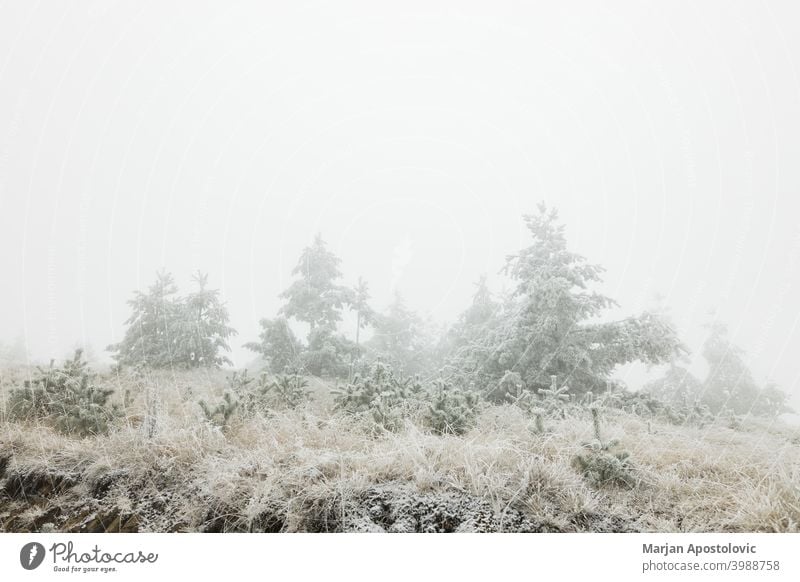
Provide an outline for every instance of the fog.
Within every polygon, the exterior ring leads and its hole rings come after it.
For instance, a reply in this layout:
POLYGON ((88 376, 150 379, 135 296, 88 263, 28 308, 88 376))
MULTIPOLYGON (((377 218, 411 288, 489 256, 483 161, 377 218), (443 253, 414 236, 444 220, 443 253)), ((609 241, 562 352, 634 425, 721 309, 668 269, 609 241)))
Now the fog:
MULTIPOLYGON (((711 315, 729 324, 732 339, 746 350, 757 380, 771 379, 798 398, 800 374, 794 359, 800 351, 800 166, 800 82, 795 61, 800 53, 800 10, 790 2, 518 3, 412 2, 309 3, 75 2, 4 3, 0 20, 0 342, 23 338, 32 359, 60 358, 75 345, 89 345, 100 361, 109 358, 103 348, 121 338, 133 289, 147 287, 160 267, 172 272, 183 290, 195 268, 209 272, 211 286, 222 290, 235 329, 233 361, 245 366, 254 356, 240 345, 257 338, 259 318, 274 315, 300 251, 319 232, 340 259, 347 283, 364 276, 379 309, 400 291, 409 306, 442 322, 451 321, 468 305, 476 279, 484 272, 497 292, 505 256, 530 243, 521 217, 542 200, 559 209, 571 248, 607 268, 601 290, 619 302, 618 315, 665 304, 686 343, 697 353, 711 315)), ((621 371, 634 383, 643 370, 621 371)))

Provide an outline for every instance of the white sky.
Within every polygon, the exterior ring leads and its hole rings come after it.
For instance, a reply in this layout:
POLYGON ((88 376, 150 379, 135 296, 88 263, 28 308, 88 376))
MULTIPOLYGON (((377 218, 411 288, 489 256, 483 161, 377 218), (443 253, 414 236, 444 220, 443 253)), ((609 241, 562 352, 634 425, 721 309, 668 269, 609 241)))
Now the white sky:
POLYGON ((240 336, 234 340, 239 364, 250 356, 238 346, 257 337, 259 317, 273 315, 299 251, 319 230, 342 261, 348 282, 364 275, 380 308, 397 285, 411 307, 450 320, 466 306, 479 273, 495 278, 505 255, 528 243, 520 216, 542 200, 560 208, 572 248, 608 268, 603 291, 620 301, 622 314, 642 310, 661 292, 688 344, 697 349, 710 308, 731 327, 735 340, 749 352, 755 372, 799 393, 800 375, 794 359, 800 351, 800 83, 796 61, 800 52, 800 7, 792 2, 364 2, 229 3, 225 2, 48 2, 0 3, 0 340, 9 341, 23 333, 35 357, 61 356, 75 343, 89 342, 97 352, 121 336, 131 290, 148 285, 163 265, 184 285, 199 266, 224 293, 240 336))

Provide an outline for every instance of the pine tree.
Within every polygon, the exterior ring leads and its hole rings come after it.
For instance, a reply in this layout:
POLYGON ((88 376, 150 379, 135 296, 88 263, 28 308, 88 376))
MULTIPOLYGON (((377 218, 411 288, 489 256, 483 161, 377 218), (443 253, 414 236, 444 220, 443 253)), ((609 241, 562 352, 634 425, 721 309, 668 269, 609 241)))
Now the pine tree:
POLYGON ((328 250, 320 234, 315 237, 313 244, 303 250, 297 264, 291 273, 298 277, 279 297, 286 299, 286 303, 279 312, 285 316, 308 324, 312 330, 319 326, 324 326, 334 330, 342 317, 341 311, 348 296, 346 289, 337 282, 342 278, 339 268, 341 260, 328 250))
POLYGON ((427 400, 425 412, 423 416, 425 424, 436 433, 460 435, 468 431, 474 424, 481 405, 479 394, 469 390, 464 390, 441 379, 433 381, 426 394, 427 400))
POLYGON ((788 405, 789 397, 787 393, 779 388, 774 382, 768 382, 760 392, 757 405, 754 411, 756 414, 760 414, 771 417, 777 416, 784 413, 791 413, 795 411, 788 405))
POLYGON ((227 309, 220 298, 220 291, 207 288, 208 275, 198 271, 191 277, 198 288, 182 299, 181 317, 178 327, 178 347, 174 358, 188 367, 216 367, 232 363, 229 358, 221 354, 221 352, 230 352, 229 338, 235 335, 236 331, 228 325, 229 317, 227 309))
POLYGON ((460 316, 458 320, 447 333, 446 341, 451 349, 457 349, 469 345, 484 334, 485 328, 491 321, 497 310, 498 306, 493 299, 487 284, 487 277, 483 274, 475 284, 476 289, 473 295, 471 305, 460 316))
POLYGON ((178 330, 181 319, 181 301, 177 295, 178 289, 171 274, 161 270, 157 274, 155 283, 150 286, 147 293, 136 291, 133 299, 128 302, 132 310, 132 314, 125 323, 128 327, 122 342, 108 347, 109 351, 116 352, 114 358, 121 364, 134 366, 142 364, 154 368, 173 366, 175 362, 178 345, 178 330))
POLYGON ((375 313, 369 305, 370 296, 367 283, 359 276, 357 285, 352 291, 352 299, 349 301, 351 309, 355 311, 357 319, 356 324, 355 342, 356 348, 356 357, 360 357, 360 332, 362 328, 373 323, 375 318, 375 313))
POLYGON ((689 407, 693 405, 701 398, 702 390, 702 384, 689 370, 672 361, 662 377, 647 383, 642 390, 659 400, 674 406, 683 407, 689 407))
POLYGON ((515 284, 511 293, 499 307, 491 323, 477 339, 456 352, 453 365, 486 391, 496 392, 497 383, 510 371, 520 373, 524 388, 535 391, 548 388, 550 376, 556 375, 575 392, 601 389, 618 365, 638 360, 655 364, 669 361, 683 350, 671 325, 657 313, 647 313, 615 322, 599 323, 595 320, 616 303, 612 299, 592 290, 593 285, 600 282, 603 269, 567 249, 564 226, 558 223, 558 213, 541 204, 537 214, 524 217, 534 243, 507 259, 505 271, 515 284))
POLYGON ((52 361, 49 368, 38 368, 22 387, 11 390, 8 401, 8 410, 11 417, 22 420, 43 419, 51 421, 55 428, 63 433, 85 437, 104 433, 108 431, 110 422, 117 413, 117 408, 109 404, 109 398, 114 391, 98 386, 95 382, 95 375, 84 358, 82 349, 76 349, 73 358, 65 361, 62 367, 56 367, 52 361))
POLYGON ((407 307, 400 293, 395 293, 394 299, 386 311, 375 315, 373 321, 374 334, 367 345, 372 355, 390 363, 395 369, 404 374, 411 375, 423 372, 429 367, 429 357, 433 348, 432 340, 426 322, 415 312, 407 307))
POLYGON ((708 374, 702 385, 702 397, 704 402, 713 412, 717 413, 727 410, 735 414, 774 415, 791 411, 786 402, 789 397, 770 382, 763 389, 759 387, 745 361, 745 352, 729 340, 727 326, 717 321, 708 324, 709 334, 703 346, 702 353, 708 365, 708 374))
POLYGON ((450 375, 463 369, 474 369, 476 365, 475 361, 485 340, 487 334, 494 324, 501 306, 494 300, 488 288, 486 276, 482 275, 477 282, 471 305, 460 315, 458 319, 442 336, 436 349, 436 360, 444 363, 443 370, 450 375))
POLYGON ((122 341, 107 348, 115 353, 114 358, 121 364, 133 366, 144 365, 153 368, 171 367, 175 366, 188 368, 202 366, 215 367, 232 363, 222 352, 230 352, 228 341, 237 332, 230 327, 228 310, 220 298, 219 291, 207 288, 207 275, 198 272, 192 277, 198 288, 185 297, 178 296, 178 289, 171 274, 162 271, 157 274, 156 282, 144 293, 137 291, 130 303, 132 314, 126 322, 128 328, 122 341))
POLYGON ((278 314, 310 325, 306 344, 301 354, 301 365, 308 373, 319 376, 347 377, 354 350, 353 343, 337 331, 337 327, 342 318, 342 309, 354 302, 354 291, 340 284, 341 274, 339 269, 340 259, 327 249, 325 242, 318 233, 312 245, 303 249, 299 261, 291 273, 298 278, 279 296, 287 301, 278 314))
POLYGON ((300 364, 303 351, 303 347, 292 331, 286 318, 278 317, 274 319, 262 319, 260 323, 262 330, 259 336, 260 341, 247 343, 244 347, 260 354, 267 363, 267 368, 274 374, 282 374, 296 369, 300 364))
POLYGON ((303 369, 311 375, 329 378, 344 378, 348 376, 351 361, 355 352, 355 344, 339 333, 327 326, 319 326, 309 331, 308 345, 302 354, 301 360, 303 369))

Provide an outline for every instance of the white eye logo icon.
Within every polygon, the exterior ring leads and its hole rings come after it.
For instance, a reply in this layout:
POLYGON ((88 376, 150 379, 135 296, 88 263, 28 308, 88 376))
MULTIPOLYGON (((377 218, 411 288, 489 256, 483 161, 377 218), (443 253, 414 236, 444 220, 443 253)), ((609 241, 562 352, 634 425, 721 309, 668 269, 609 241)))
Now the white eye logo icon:
POLYGON ((33 570, 40 566, 45 557, 45 547, 41 544, 36 542, 32 542, 24 545, 20 552, 20 562, 23 568, 27 570, 33 570))

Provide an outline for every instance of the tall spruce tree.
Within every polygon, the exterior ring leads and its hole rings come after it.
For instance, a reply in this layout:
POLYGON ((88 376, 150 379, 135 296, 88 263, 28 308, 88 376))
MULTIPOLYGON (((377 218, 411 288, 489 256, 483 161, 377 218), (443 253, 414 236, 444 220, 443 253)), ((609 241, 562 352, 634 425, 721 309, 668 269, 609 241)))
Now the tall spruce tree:
POLYGON ((279 296, 287 301, 280 311, 281 314, 308 324, 312 330, 320 325, 334 329, 342 317, 342 309, 349 295, 345 287, 340 284, 341 274, 339 269, 340 259, 328 249, 320 234, 317 234, 311 246, 304 248, 292 274, 298 278, 279 296))
POLYGON ((499 305, 494 300, 488 287, 486 275, 482 275, 475 284, 475 289, 470 306, 460 315, 458 319, 447 332, 443 338, 444 348, 439 348, 451 351, 459 349, 481 339, 485 333, 488 326, 499 309, 499 305))
POLYGON ((349 302, 351 309, 356 312, 356 326, 355 335, 356 357, 360 356, 360 332, 364 327, 373 323, 375 318, 375 313, 369 305, 370 296, 367 284, 360 276, 356 286, 351 292, 351 298, 349 302))
POLYGON ((550 387, 552 375, 558 376, 560 385, 567 384, 573 392, 603 390, 617 365, 638 360, 655 364, 669 361, 683 350, 671 325, 660 315, 648 313, 614 322, 596 322, 604 311, 616 303, 611 299, 591 289, 601 279, 602 267, 588 263, 585 258, 568 250, 564 226, 559 223, 557 212, 540 203, 538 213, 523 217, 534 243, 507 259, 505 271, 514 283, 514 288, 497 312, 482 337, 458 349, 451 360, 451 365, 494 398, 506 398, 497 388, 507 373, 519 374, 524 388, 536 391, 550 387))
POLYGON ((179 350, 175 356, 189 367, 218 367, 224 364, 231 365, 231 361, 223 352, 231 352, 228 340, 237 333, 229 324, 229 314, 225 305, 221 300, 219 290, 208 288, 208 275, 198 271, 191 277, 197 288, 182 299, 181 318, 179 328, 179 350))
POLYGON ((296 278, 280 296, 287 301, 278 313, 282 316, 308 324, 309 328, 306 345, 300 350, 300 364, 308 373, 319 376, 343 377, 347 375, 355 348, 352 342, 338 332, 337 327, 342 318, 342 312, 345 306, 352 305, 355 300, 355 291, 341 284, 340 259, 328 249, 321 236, 317 234, 312 244, 304 249, 292 273, 296 278))
POLYGON ((199 273, 193 277, 198 289, 185 297, 180 297, 172 274, 161 270, 146 293, 137 290, 129 303, 133 313, 125 322, 128 327, 121 342, 108 347, 120 364, 135 366, 144 365, 153 368, 178 367, 217 366, 231 362, 221 352, 231 351, 227 340, 236 333, 228 324, 229 318, 227 309, 220 299, 218 291, 207 289, 207 276, 199 273))
POLYGON ((295 371, 301 364, 301 358, 303 351, 303 347, 300 343, 291 329, 285 316, 272 319, 265 318, 260 321, 261 331, 258 342, 247 343, 244 347, 260 354, 267 364, 267 368, 274 374, 281 374, 295 371))
POLYGON ((177 295, 178 289, 171 274, 165 271, 159 271, 156 276, 156 280, 148 289, 146 293, 138 290, 134 292, 134 297, 127 302, 133 311, 125 323, 128 327, 121 342, 108 347, 109 351, 115 352, 114 357, 120 364, 131 365, 144 365, 155 368, 167 367, 174 365, 177 348, 177 335, 181 314, 181 303, 177 295))

